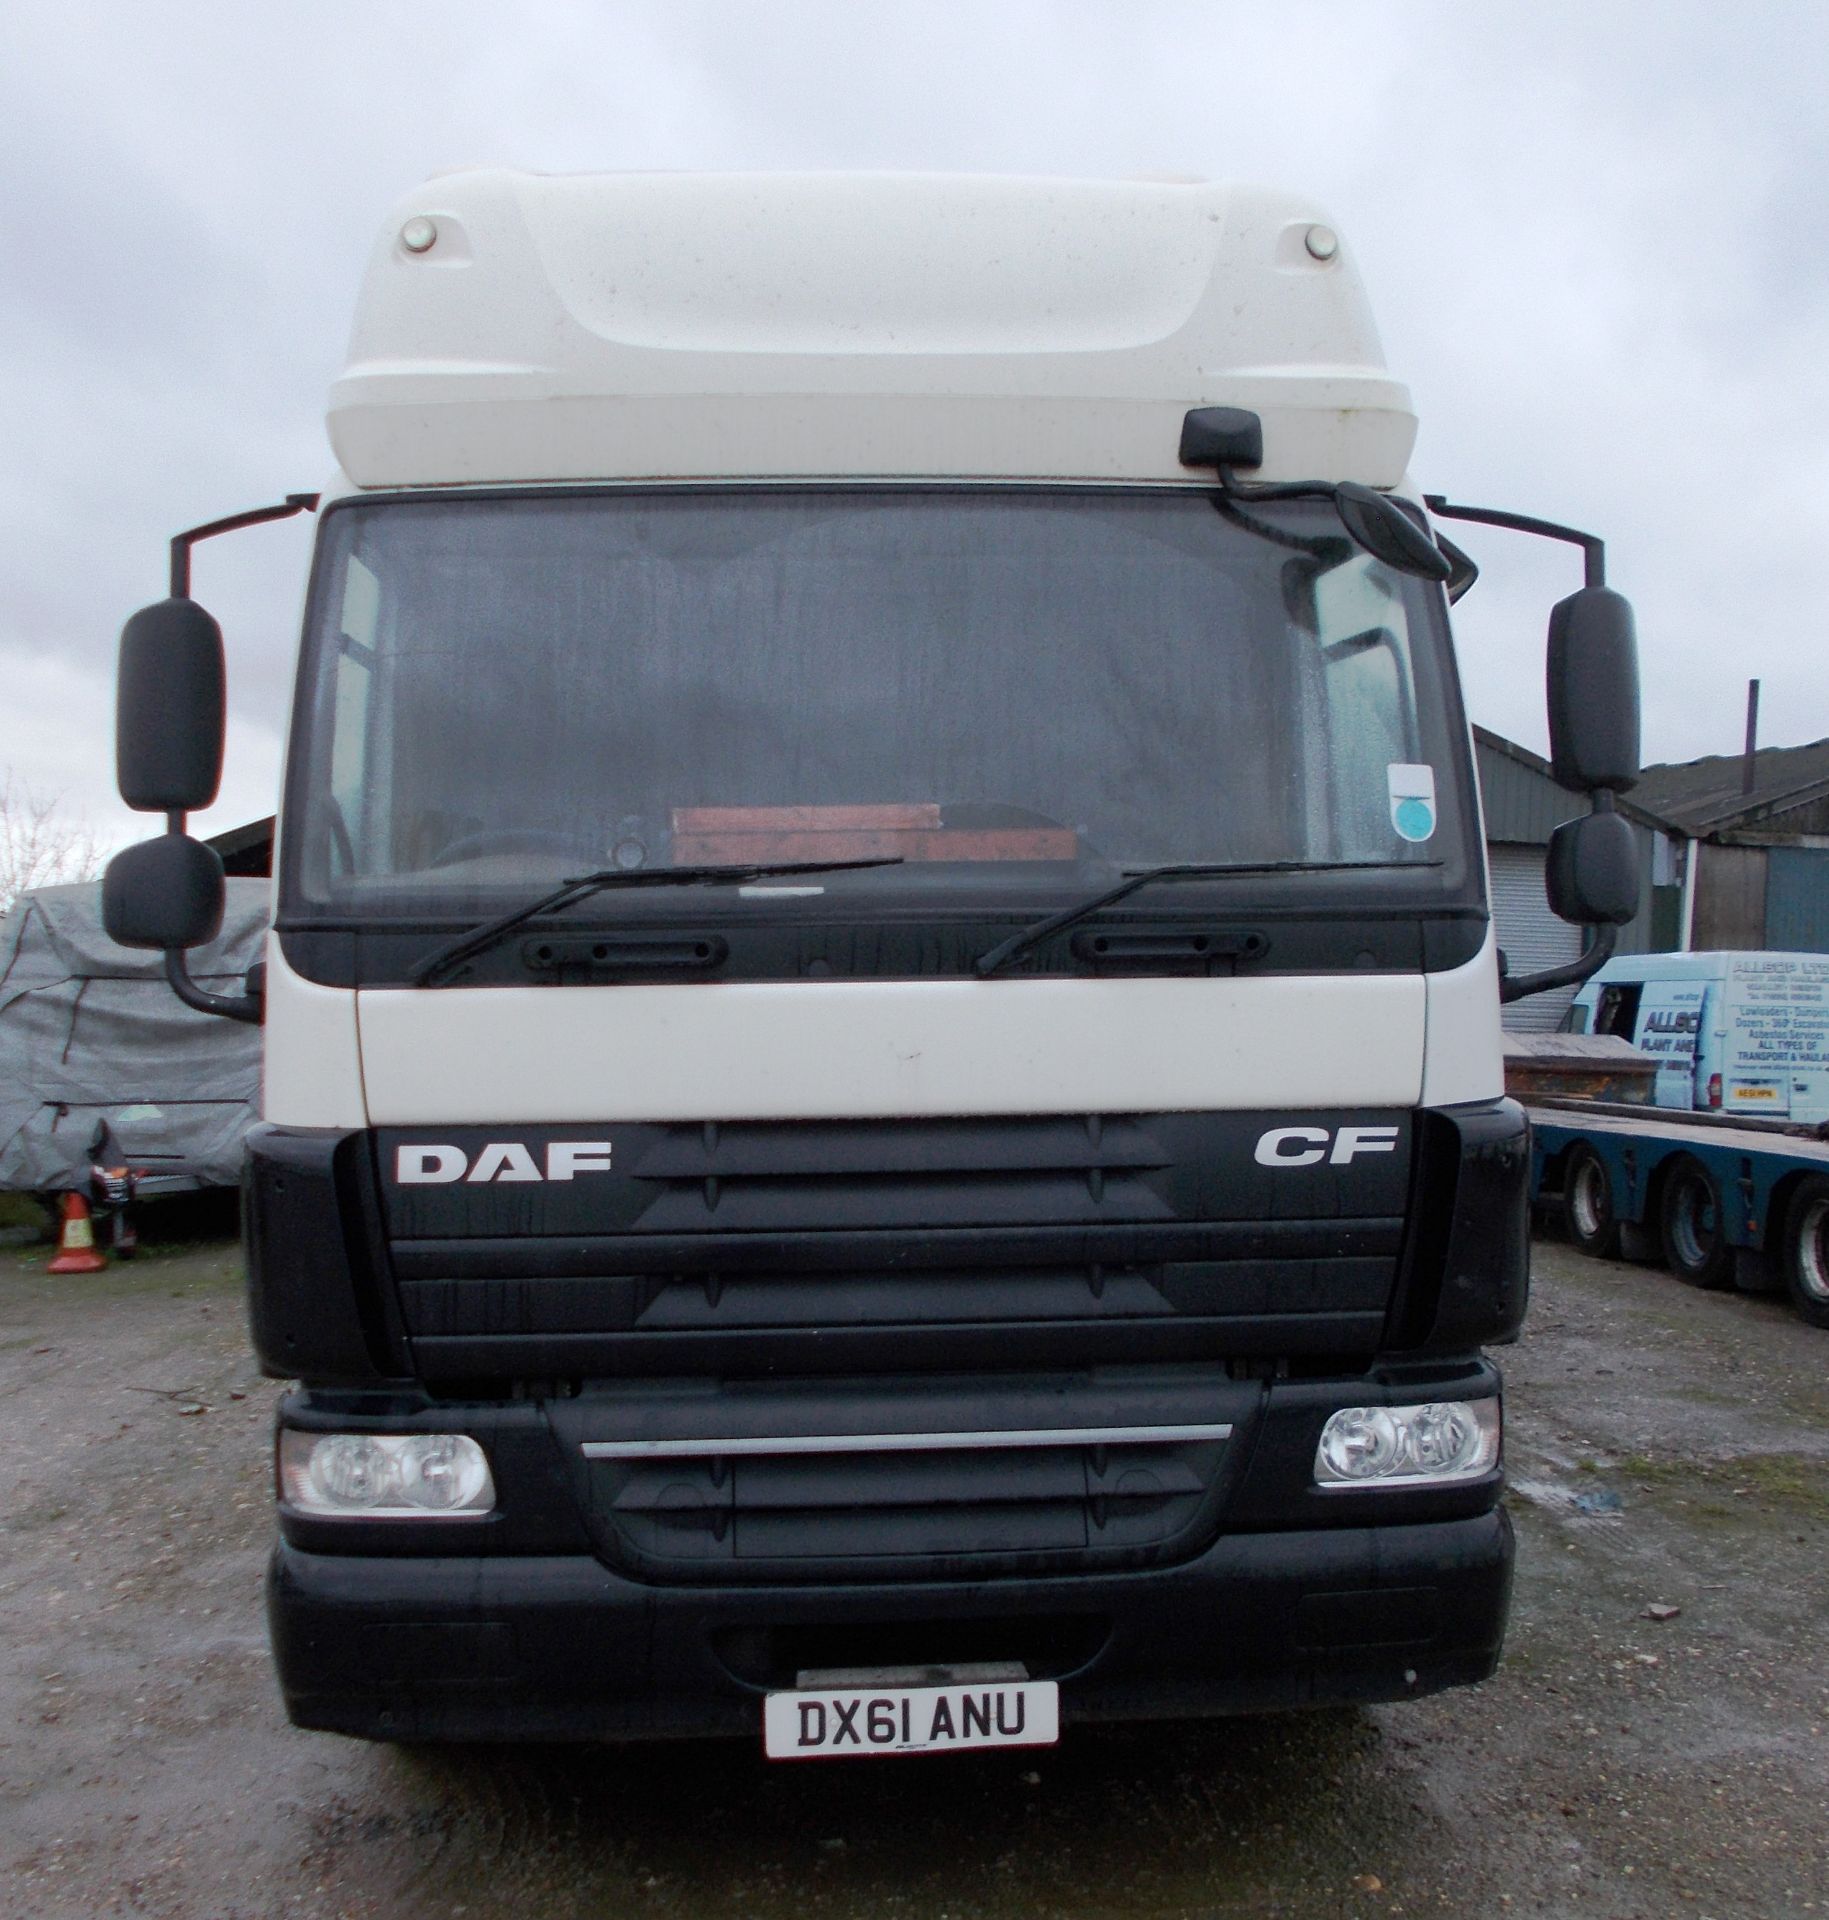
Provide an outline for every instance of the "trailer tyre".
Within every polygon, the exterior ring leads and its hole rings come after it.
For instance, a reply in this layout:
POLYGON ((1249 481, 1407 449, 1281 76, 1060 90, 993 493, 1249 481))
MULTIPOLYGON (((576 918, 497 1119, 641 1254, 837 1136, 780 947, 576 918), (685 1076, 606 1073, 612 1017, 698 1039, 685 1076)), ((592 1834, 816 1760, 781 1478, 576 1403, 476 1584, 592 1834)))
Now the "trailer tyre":
POLYGON ((1591 1257, 1609 1259, 1618 1256, 1620 1239, 1608 1172, 1598 1153, 1585 1143, 1577 1142, 1566 1155, 1563 1174, 1564 1214, 1569 1237, 1577 1248, 1591 1257))
POLYGON ((1784 1234, 1784 1267, 1787 1290, 1798 1313, 1812 1325, 1829 1329, 1829 1178, 1815 1175, 1805 1180, 1796 1191, 1787 1210, 1784 1234))
POLYGON ((1671 1272, 1686 1283, 1709 1291, 1729 1287, 1734 1275, 1734 1255, 1727 1237, 1721 1193, 1714 1178, 1699 1161, 1683 1156, 1672 1163, 1663 1180, 1659 1216, 1663 1254, 1671 1272))

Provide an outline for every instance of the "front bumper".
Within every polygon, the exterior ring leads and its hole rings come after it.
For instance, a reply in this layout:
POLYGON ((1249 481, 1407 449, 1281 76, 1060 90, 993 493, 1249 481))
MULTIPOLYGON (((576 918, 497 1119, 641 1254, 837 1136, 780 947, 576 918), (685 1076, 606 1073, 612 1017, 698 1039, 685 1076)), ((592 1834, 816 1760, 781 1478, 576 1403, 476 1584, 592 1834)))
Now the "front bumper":
POLYGON ((1191 1717, 1335 1702, 1397 1700, 1487 1678, 1499 1659, 1509 1598, 1514 1540, 1502 1507, 1469 1517, 1424 1523, 1232 1534, 1180 1566, 1094 1576, 860 1586, 658 1587, 626 1579, 587 1555, 414 1558, 312 1553, 281 1543, 269 1569, 268 1608, 282 1692, 296 1725, 391 1740, 627 1739, 760 1733, 762 1695, 806 1668, 1014 1658, 1060 1683, 1063 1721, 1191 1717))

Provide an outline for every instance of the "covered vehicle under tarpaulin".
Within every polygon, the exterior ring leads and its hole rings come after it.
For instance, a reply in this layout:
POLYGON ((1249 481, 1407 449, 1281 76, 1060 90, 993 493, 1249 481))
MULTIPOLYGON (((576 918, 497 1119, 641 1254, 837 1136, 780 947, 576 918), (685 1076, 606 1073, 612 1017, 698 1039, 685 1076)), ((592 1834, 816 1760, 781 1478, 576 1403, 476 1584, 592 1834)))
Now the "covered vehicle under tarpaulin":
MULTIPOLYGON (((0 1190, 49 1191, 87 1187, 98 1125, 107 1124, 109 1160, 145 1170, 144 1194, 234 1183, 239 1179, 243 1138, 258 1116, 262 1044, 258 1027, 194 1011, 180 1002, 165 979, 163 956, 122 949, 102 931, 99 882, 35 890, 20 897, 0 925, 0 1190)), ((269 884, 230 878, 221 936, 188 956, 193 977, 216 992, 239 992, 248 967, 260 958, 269 914, 269 884)))

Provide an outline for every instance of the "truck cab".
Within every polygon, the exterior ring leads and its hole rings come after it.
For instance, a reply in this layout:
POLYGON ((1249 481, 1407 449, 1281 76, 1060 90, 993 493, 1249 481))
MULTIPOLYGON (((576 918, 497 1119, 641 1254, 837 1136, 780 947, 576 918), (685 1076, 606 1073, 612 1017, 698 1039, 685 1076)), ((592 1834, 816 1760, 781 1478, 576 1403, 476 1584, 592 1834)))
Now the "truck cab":
MULTIPOLYGON (((997 1726, 1411 1696, 1490 1673, 1503 1637, 1513 1544, 1500 1500, 1500 1376, 1482 1348, 1515 1335, 1525 1309, 1527 1132, 1501 1081, 1499 993, 1474 777, 1442 590, 1455 571, 1406 472, 1416 420, 1383 360, 1350 249, 1314 207, 1241 187, 913 178, 540 177, 447 175, 398 206, 376 244, 329 426, 340 469, 322 497, 294 704, 264 984, 265 1116, 247 1170, 251 1313, 262 1360, 298 1386, 281 1407, 271 1618, 283 1692, 298 1723, 384 1739, 754 1733, 791 1758, 861 1724, 882 1751, 919 1748, 894 1702, 994 1675, 997 1726)), ((111 879, 125 930, 174 952, 186 943, 127 868, 111 879)), ((1566 843, 1565 904, 1600 899, 1605 810, 1566 843)), ((145 776, 134 790, 182 822, 185 786, 145 776)))

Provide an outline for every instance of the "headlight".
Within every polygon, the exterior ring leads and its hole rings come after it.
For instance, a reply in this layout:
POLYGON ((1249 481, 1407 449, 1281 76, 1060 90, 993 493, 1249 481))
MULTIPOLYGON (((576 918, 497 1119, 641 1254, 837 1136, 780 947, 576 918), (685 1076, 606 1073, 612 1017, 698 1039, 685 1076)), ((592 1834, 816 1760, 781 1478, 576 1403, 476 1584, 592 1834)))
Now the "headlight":
POLYGON ((1490 1471, 1498 1460, 1501 1425, 1498 1399, 1488 1398, 1470 1402, 1431 1403, 1406 1407, 1355 1407, 1338 1410, 1327 1420, 1318 1445, 1314 1469, 1316 1482, 1324 1488, 1418 1486, 1443 1484, 1478 1477, 1490 1471))
POLYGON ((287 1428, 279 1435, 279 1471, 283 1500, 297 1511, 323 1516, 389 1518, 476 1517, 493 1509, 495 1489, 482 1446, 466 1435, 447 1433, 384 1435, 357 1433, 313 1433, 287 1428))

